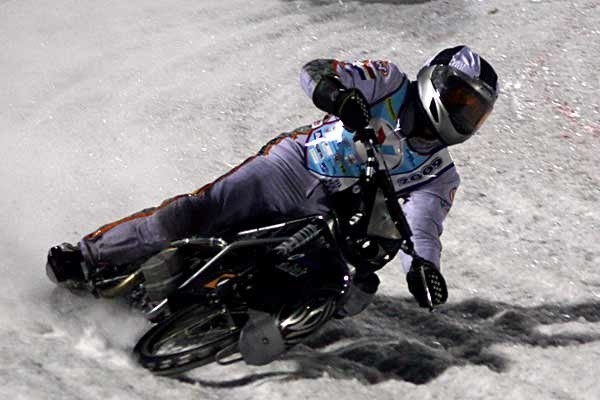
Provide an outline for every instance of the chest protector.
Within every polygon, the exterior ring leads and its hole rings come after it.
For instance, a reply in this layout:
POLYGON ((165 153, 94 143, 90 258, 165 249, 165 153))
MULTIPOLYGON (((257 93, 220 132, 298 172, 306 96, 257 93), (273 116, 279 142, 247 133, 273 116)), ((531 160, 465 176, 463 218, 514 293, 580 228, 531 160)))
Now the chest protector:
MULTIPOLYGON (((454 164, 446 147, 436 148, 425 154, 418 153, 410 148, 397 127, 397 114, 407 98, 408 82, 404 82, 397 91, 371 106, 371 126, 375 129, 384 159, 390 171, 396 192, 400 195, 434 179, 454 164)), ((330 191, 335 192, 349 188, 358 181, 366 159, 366 155, 360 143, 355 143, 353 139, 354 134, 346 129, 337 117, 332 116, 313 124, 305 143, 306 165, 308 169, 319 177, 330 191)))

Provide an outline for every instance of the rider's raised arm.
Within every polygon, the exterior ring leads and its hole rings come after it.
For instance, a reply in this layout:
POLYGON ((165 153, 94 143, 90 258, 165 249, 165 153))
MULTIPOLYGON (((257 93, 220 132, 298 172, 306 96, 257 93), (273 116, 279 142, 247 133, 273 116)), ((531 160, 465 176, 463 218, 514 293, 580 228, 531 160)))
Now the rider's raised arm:
MULTIPOLYGON (((443 223, 452 205, 455 193, 460 183, 460 178, 455 167, 453 166, 436 179, 411 192, 407 197, 407 201, 402 205, 413 235, 412 239, 417 254, 433 264, 440 270, 440 259, 442 247, 440 237, 443 231, 443 223)), ((410 269, 412 258, 404 253, 402 258, 403 266, 406 273, 410 269)))
POLYGON ((406 78, 405 74, 399 70, 397 66, 391 62, 382 60, 370 60, 351 62, 345 62, 332 59, 315 59, 304 65, 302 69, 300 79, 303 90, 312 99, 316 106, 327 112, 334 113, 333 108, 336 96, 336 92, 340 87, 348 89, 356 88, 360 91, 368 103, 372 104, 394 92, 400 87, 406 78))

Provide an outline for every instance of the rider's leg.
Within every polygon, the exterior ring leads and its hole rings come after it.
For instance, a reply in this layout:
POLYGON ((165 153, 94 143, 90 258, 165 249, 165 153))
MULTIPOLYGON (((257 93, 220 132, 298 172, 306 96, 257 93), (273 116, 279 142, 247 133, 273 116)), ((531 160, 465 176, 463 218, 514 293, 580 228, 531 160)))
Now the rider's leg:
POLYGON ((173 198, 157 208, 150 209, 101 228, 82 239, 80 245, 86 262, 97 266, 126 264, 148 256, 166 247, 170 241, 191 235, 218 235, 233 228, 244 228, 272 222, 278 219, 328 211, 326 194, 321 184, 304 166, 304 154, 301 144, 290 138, 286 138, 270 147, 263 153, 249 159, 232 171, 194 193, 173 198))

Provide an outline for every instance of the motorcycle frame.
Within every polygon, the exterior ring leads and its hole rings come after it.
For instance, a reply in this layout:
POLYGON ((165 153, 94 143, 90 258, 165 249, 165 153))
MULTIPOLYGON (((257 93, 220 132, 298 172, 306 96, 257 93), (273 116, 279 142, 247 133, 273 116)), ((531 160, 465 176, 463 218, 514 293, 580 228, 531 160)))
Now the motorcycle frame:
MULTIPOLYGON (((209 259, 195 272, 187 279, 176 288, 174 292, 182 291, 197 284, 200 277, 209 272, 214 265, 225 256, 233 252, 242 248, 260 245, 276 245, 284 242, 292 236, 282 236, 284 237, 260 238, 246 239, 236 240, 230 243, 222 238, 188 238, 174 241, 169 245, 176 248, 191 247, 213 249, 217 249, 219 252, 209 259)), ((332 216, 313 215, 263 227, 242 231, 236 234, 237 237, 257 233, 265 232, 303 221, 308 223, 317 222, 327 229, 333 241, 337 244, 337 234, 335 217, 332 216)), ((145 314, 146 318, 152 321, 168 310, 169 298, 167 297, 145 314)))

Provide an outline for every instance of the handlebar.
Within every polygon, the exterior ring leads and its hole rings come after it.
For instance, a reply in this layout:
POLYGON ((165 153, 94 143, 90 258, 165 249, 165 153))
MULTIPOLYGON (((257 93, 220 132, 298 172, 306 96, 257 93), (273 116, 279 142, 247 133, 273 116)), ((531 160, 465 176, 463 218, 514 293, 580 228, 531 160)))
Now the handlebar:
MULTIPOLYGON (((367 213, 370 213, 375 199, 375 193, 379 187, 383 192, 388 210, 396 228, 402 237, 402 241, 400 247, 402 251, 409 255, 415 260, 424 260, 416 253, 412 239, 412 232, 403 210, 398 201, 389 170, 380 150, 380 145, 374 130, 370 127, 365 128, 357 131, 354 136, 354 140, 362 143, 366 149, 367 159, 364 174, 364 180, 366 188, 369 193, 368 197, 369 203, 366 208, 367 213)), ((423 262, 417 272, 422 281, 426 296, 428 306, 430 311, 434 311, 434 307, 430 291, 429 290, 423 264, 423 262)), ((371 216, 367 214, 367 220, 371 216)))
POLYGON ((396 194, 390 174, 386 163, 381 153, 379 144, 375 132, 372 128, 368 127, 355 133, 354 140, 362 143, 366 149, 367 159, 364 174, 364 180, 367 190, 371 192, 371 204, 368 204, 367 211, 371 210, 373 204, 375 191, 380 188, 384 195, 387 208, 396 227, 402 238, 401 248, 405 253, 414 257, 418 257, 414 249, 414 245, 411 239, 412 233, 408 222, 402 208, 398 202, 396 194))

